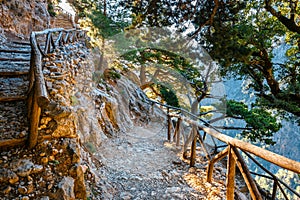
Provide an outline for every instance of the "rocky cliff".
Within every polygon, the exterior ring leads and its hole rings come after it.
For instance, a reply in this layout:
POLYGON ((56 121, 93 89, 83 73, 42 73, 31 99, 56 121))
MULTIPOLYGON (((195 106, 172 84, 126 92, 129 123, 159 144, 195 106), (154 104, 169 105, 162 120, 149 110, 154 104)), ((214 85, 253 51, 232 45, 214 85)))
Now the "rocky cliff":
MULTIPOLYGON (((18 197, 22 199, 37 199, 41 198, 60 199, 84 199, 91 194, 91 188, 94 182, 93 166, 98 165, 101 159, 93 159, 93 154, 98 151, 104 138, 113 137, 118 133, 123 133, 141 123, 147 123, 150 119, 149 115, 150 107, 143 99, 144 97, 139 88, 129 80, 114 70, 106 69, 101 76, 95 76, 94 55, 87 49, 83 43, 77 43, 60 47, 43 59, 44 68, 43 72, 45 77, 47 89, 51 100, 50 105, 43 111, 39 129, 38 145, 32 150, 25 149, 26 147, 2 151, 0 159, 0 196, 6 196, 9 200, 18 197)), ((151 117, 162 120, 163 116, 157 112, 151 117)))
POLYGON ((50 18, 49 14, 47 10, 47 2, 43 0, 33 0, 35 1, 27 0, 2 0, 0 3, 0 31, 5 32, 10 35, 21 37, 21 38, 26 37, 33 31, 37 31, 42 30, 49 27, 50 22, 50 18))

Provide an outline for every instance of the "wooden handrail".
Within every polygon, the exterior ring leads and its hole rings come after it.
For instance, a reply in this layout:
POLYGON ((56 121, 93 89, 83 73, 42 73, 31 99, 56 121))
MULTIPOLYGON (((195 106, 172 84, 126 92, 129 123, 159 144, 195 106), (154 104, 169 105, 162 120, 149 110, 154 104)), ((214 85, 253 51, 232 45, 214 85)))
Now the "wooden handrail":
MULTIPOLYGON (((251 156, 247 153, 250 153, 280 167, 294 172, 300 175, 300 162, 295 161, 262 148, 246 142, 231 137, 227 135, 223 134, 214 127, 204 120, 193 114, 183 109, 167 105, 148 99, 143 99, 148 103, 152 104, 152 106, 156 104, 167 108, 168 124, 169 128, 171 122, 170 118, 178 118, 177 123, 184 121, 190 124, 194 127, 196 126, 201 130, 215 138, 227 144, 227 148, 213 158, 209 159, 209 163, 207 169, 207 181, 210 182, 212 178, 213 168, 214 163, 228 156, 228 161, 227 166, 228 170, 227 179, 227 199, 234 199, 234 194, 232 185, 234 185, 235 167, 237 165, 241 172, 251 195, 252 199, 262 199, 262 198, 257 188, 255 183, 252 179, 249 171, 246 164, 243 160, 242 156, 239 154, 238 149, 242 150, 246 155, 251 156), (176 112, 171 113, 171 109, 176 112), (183 112, 186 116, 182 116, 183 112)), ((271 196, 275 197, 276 189, 277 185, 283 193, 286 199, 287 199, 286 195, 283 191, 282 187, 279 183, 283 184, 286 188, 293 192, 296 196, 300 197, 298 193, 294 191, 289 187, 284 182, 279 180, 276 176, 272 174, 272 177, 274 181, 273 195, 271 196)), ((195 146, 192 145, 191 150, 191 158, 190 165, 193 166, 195 161, 194 154, 195 156, 195 146)), ((180 133, 179 128, 175 128, 174 137, 178 138, 180 133)), ((203 141, 201 137, 200 143, 203 149, 203 141)), ((168 138, 170 138, 170 131, 168 127, 168 138)), ((178 145, 178 139, 174 140, 178 145)), ((175 126, 178 127, 181 125, 179 124, 175 126)), ((195 137, 193 140, 195 145, 195 137)), ((265 171, 269 174, 271 172, 265 171)), ((252 156, 251 159, 255 159, 252 156)))
POLYGON ((30 132, 29 136, 28 143, 29 148, 33 148, 37 144, 38 130, 39 122, 42 109, 46 108, 50 102, 50 99, 47 90, 42 67, 42 58, 53 52, 56 47, 72 42, 78 41, 79 37, 85 37, 85 32, 81 30, 72 29, 68 30, 64 30, 63 28, 56 28, 52 29, 47 29, 43 31, 32 32, 30 37, 31 51, 30 68, 29 79, 28 102, 28 117, 30 121, 30 132), (36 38, 42 36, 46 36, 44 48, 43 49, 36 38), (54 42, 53 34, 58 32, 58 36, 54 42), (74 37, 70 39, 69 35, 77 35, 75 34, 80 33, 78 37, 74 37))

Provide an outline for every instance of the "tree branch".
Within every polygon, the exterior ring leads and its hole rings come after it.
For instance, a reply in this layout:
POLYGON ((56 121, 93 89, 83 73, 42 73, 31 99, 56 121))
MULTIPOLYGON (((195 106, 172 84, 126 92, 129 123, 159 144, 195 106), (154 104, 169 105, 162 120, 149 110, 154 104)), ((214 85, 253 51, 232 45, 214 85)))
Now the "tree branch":
MULTIPOLYGON (((265 9, 278 19, 283 25, 291 31, 300 34, 300 26, 297 26, 297 25, 294 19, 294 13, 291 13, 291 18, 288 18, 282 15, 280 11, 276 11, 271 5, 271 0, 265 0, 265 9)), ((292 11, 295 9, 291 8, 291 12, 292 11)), ((291 4, 290 5, 291 7, 291 4)))
POLYGON ((229 130, 251 130, 254 128, 244 127, 234 127, 220 126, 213 126, 218 129, 229 130))

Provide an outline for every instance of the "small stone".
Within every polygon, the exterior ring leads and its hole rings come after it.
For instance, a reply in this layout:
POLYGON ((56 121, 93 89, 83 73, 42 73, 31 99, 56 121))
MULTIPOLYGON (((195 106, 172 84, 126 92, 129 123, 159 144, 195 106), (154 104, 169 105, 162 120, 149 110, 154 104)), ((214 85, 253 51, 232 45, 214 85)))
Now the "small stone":
POLYGON ((128 200, 132 199, 133 195, 131 193, 127 192, 122 192, 120 195, 120 199, 124 200, 128 200))
POLYGON ((4 194, 9 194, 12 189, 10 186, 7 186, 3 191, 4 194))
POLYGON ((47 187, 48 191, 49 190, 53 187, 53 184, 51 182, 47 187))
POLYGON ((1 169, 0 170, 0 183, 5 182, 3 183, 8 182, 11 184, 14 184, 19 181, 19 176, 18 178, 17 174, 10 170, 5 168, 1 169))
POLYGON ((51 199, 47 196, 44 196, 39 199, 41 200, 49 200, 51 199))
POLYGON ((52 149, 52 154, 53 156, 57 155, 59 151, 56 149, 52 149))
POLYGON ((27 196, 24 196, 23 198, 22 196, 22 200, 27 200, 31 199, 27 196))
POLYGON ((18 136, 20 138, 24 138, 27 134, 27 132, 25 131, 23 131, 19 133, 18 136))
POLYGON ((47 157, 43 157, 41 160, 41 161, 43 164, 47 164, 48 162, 48 158, 47 157))
POLYGON ((176 199, 184 199, 184 194, 179 193, 175 193, 171 195, 174 197, 176 197, 176 199))
POLYGON ((22 177, 26 177, 31 174, 32 170, 32 169, 34 165, 30 160, 26 159, 22 159, 17 162, 15 167, 17 167, 14 170, 17 174, 18 175, 22 177))
POLYGON ((21 194, 27 194, 27 190, 28 191, 26 187, 23 186, 19 186, 18 188, 18 192, 21 194))
POLYGON ((41 181, 40 183, 39 181, 39 187, 41 188, 45 188, 46 186, 46 182, 45 181, 41 181))
POLYGON ((33 170, 32 168, 32 173, 39 173, 43 170, 43 166, 41 165, 34 165, 33 170))
POLYGON ((52 88, 53 87, 53 83, 51 81, 47 81, 46 84, 48 89, 52 88))
POLYGON ((170 187, 172 188, 167 188, 166 193, 172 193, 170 194, 174 193, 177 193, 181 191, 182 190, 178 187, 170 187))
POLYGON ((29 194, 33 192, 34 190, 34 185, 32 183, 28 185, 27 188, 27 193, 29 194))
POLYGON ((80 166, 82 169, 83 173, 87 173, 86 172, 88 168, 86 165, 80 165, 80 166))
POLYGON ((55 157, 52 155, 51 156, 50 155, 48 159, 50 160, 48 161, 51 161, 55 160, 55 157))
POLYGON ((39 156, 43 157, 47 154, 44 152, 39 154, 41 155, 39 156))
POLYGON ((17 175, 15 176, 10 178, 9 181, 10 184, 14 184, 18 182, 19 181, 19 177, 17 175))
POLYGON ((196 173, 196 169, 193 167, 192 167, 189 169, 189 173, 196 173))
POLYGON ((58 189, 57 194, 58 199, 75 199, 74 188, 74 179, 71 177, 64 177, 60 182, 58 185, 58 189))

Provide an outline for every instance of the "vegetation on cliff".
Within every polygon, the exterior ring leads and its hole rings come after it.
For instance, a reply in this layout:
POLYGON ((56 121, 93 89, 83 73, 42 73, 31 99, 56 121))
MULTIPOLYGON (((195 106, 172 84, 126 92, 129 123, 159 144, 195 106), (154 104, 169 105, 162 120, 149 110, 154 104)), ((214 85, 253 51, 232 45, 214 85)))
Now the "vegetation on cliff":
MULTIPOLYGON (((296 20, 299 7, 297 3, 265 1, 236 2, 211 1, 198 2, 188 1, 160 1, 143 2, 131 0, 121 1, 114 3, 107 1, 100 2, 96 1, 85 1, 77 0, 72 2, 83 17, 91 20, 97 30, 97 34, 105 38, 126 30, 142 27, 157 27, 172 26, 174 31, 182 32, 199 43, 208 52, 212 59, 218 61, 221 75, 233 77, 239 79, 252 79, 247 89, 255 91, 256 102, 246 108, 250 112, 244 113, 245 106, 240 106, 243 102, 234 102, 234 98, 226 101, 228 108, 225 112, 223 118, 245 119, 247 125, 242 130, 242 134, 252 140, 259 140, 272 145, 272 134, 280 129, 278 117, 299 118, 299 64, 296 60, 299 48, 297 37, 299 28, 296 20), (284 43, 288 45, 284 63, 272 60, 275 49, 284 43), (262 123, 256 124, 256 116, 260 116, 262 123), (281 13, 273 11, 275 7, 279 8, 281 13), (234 115, 229 111, 236 110, 234 115), (258 111, 262 109, 267 111, 258 111)), ((158 57, 162 54, 161 49, 154 49, 146 51, 138 49, 134 51, 125 53, 122 58, 131 62, 138 62, 142 65, 147 62, 163 62, 167 65, 175 67, 180 65, 185 67, 179 72, 190 81, 194 81, 194 89, 197 88, 194 94, 199 104, 202 99, 209 97, 209 91, 205 88, 207 83, 196 79, 202 75, 193 71, 193 64, 182 65, 180 59, 174 59, 170 62, 158 57)), ((142 88, 151 85, 140 79, 142 88)), ((169 55, 175 52, 162 52, 169 55)), ((184 57, 184 55, 177 55, 177 58, 184 57)))

